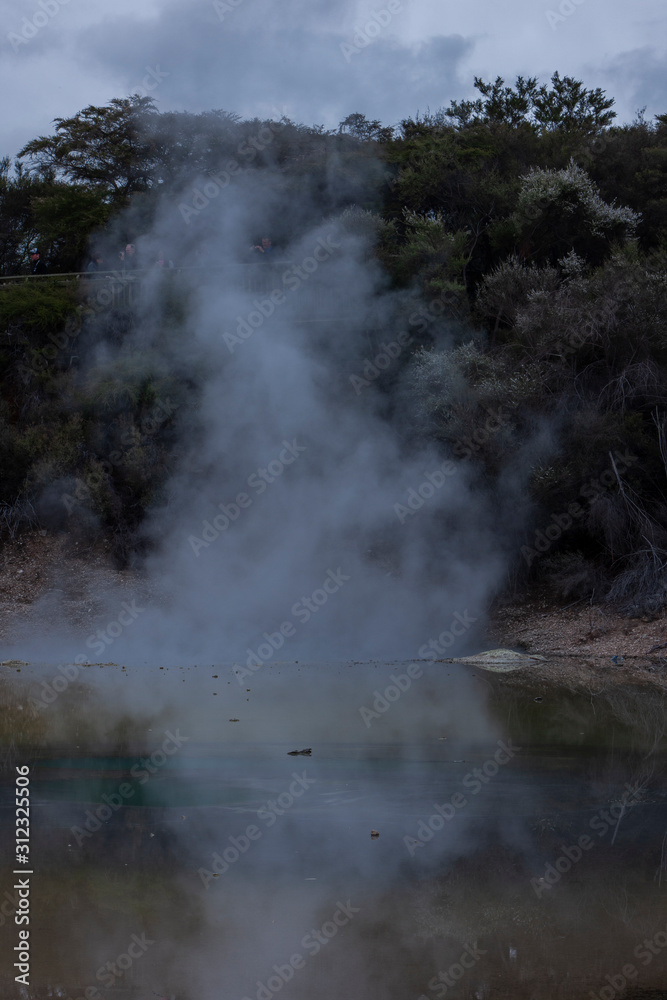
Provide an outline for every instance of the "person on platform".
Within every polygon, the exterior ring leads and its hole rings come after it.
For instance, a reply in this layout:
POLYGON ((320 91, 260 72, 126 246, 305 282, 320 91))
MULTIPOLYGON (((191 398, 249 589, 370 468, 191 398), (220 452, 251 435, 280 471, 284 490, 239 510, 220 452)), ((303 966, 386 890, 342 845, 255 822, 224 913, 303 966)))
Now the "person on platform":
POLYGON ((264 255, 271 254, 274 250, 274 248, 271 240, 267 235, 261 238, 261 244, 252 247, 254 254, 260 254, 264 255))
POLYGON ((91 273, 105 270, 104 265, 104 257, 100 251, 94 251, 86 270, 91 273))
POLYGON ((139 262, 137 258, 135 244, 127 243, 124 250, 120 251, 119 256, 121 263, 121 268, 124 270, 135 270, 139 268, 139 262))
POLYGON ((42 259, 38 248, 34 247, 30 250, 29 257, 30 261, 29 268, 29 273, 33 275, 38 275, 45 274, 47 271, 46 265, 42 259))
POLYGON ((175 265, 173 260, 167 258, 163 250, 158 250, 157 258, 154 263, 154 268, 162 268, 173 269, 175 265))

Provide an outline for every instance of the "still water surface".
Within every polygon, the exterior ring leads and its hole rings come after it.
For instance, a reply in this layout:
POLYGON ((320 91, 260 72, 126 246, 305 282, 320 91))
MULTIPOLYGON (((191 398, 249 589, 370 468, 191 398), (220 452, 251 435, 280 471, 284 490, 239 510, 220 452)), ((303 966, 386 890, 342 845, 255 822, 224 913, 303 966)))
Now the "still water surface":
POLYGON ((2 669, 2 707, 2 995, 22 997, 176 997, 182 1000, 304 998, 490 998, 667 997, 667 798, 664 784, 667 718, 662 694, 631 688, 568 693, 456 665, 422 665, 419 677, 408 677, 406 664, 274 664, 240 680, 229 665, 189 667, 86 666, 63 688, 57 666, 46 664, 2 669), (16 984, 11 969, 18 930, 13 919, 14 768, 30 765, 31 809, 30 986, 16 984))

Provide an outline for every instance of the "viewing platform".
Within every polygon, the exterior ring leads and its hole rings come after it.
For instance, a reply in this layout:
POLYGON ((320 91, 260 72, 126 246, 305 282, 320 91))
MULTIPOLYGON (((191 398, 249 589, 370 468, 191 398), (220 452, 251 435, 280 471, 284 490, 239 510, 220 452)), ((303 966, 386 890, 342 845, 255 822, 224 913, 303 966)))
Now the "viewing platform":
POLYGON ((298 327, 317 329, 338 328, 342 325, 348 330, 357 330, 371 355, 379 349, 385 333, 369 320, 367 308, 358 308, 353 299, 342 294, 340 286, 326 283, 326 272, 310 274, 297 268, 290 260, 265 262, 183 267, 60 273, 37 275, 0 276, 0 298, 4 290, 19 284, 49 284, 70 289, 79 303, 97 313, 112 312, 132 314, 139 320, 143 309, 154 310, 157 295, 192 301, 200 289, 205 295, 218 286, 222 307, 226 297, 231 298, 229 323, 261 310, 261 301, 270 299, 274 308, 264 314, 298 327))
MULTIPOLYGON (((291 301, 298 305, 299 293, 316 287, 316 318, 340 318, 342 301, 338 292, 328 288, 316 276, 306 274, 303 281, 296 276, 293 262, 287 260, 268 263, 231 264, 126 270, 119 269, 91 272, 77 272, 34 275, 0 276, 0 290, 20 283, 54 283, 79 292, 82 299, 101 302, 105 308, 120 309, 131 309, 139 304, 142 290, 147 284, 153 286, 160 282, 168 282, 189 292, 198 285, 209 286, 218 281, 225 290, 237 289, 247 294, 268 296, 277 291, 284 293, 286 301, 291 301), (328 317, 321 315, 324 308, 328 317)), ((303 296, 305 307, 313 310, 312 294, 303 296)))

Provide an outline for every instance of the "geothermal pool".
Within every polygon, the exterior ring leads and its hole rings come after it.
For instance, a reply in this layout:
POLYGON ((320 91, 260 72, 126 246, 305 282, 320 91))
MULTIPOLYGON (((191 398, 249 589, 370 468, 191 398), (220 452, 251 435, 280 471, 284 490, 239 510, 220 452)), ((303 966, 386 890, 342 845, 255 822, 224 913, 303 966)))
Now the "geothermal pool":
POLYGON ((0 919, 3 997, 174 998, 180 1000, 302 998, 498 998, 667 997, 667 806, 664 780, 667 718, 662 694, 620 687, 577 694, 459 665, 419 663, 269 663, 249 677, 230 665, 156 666, 25 664, 2 667, 2 873, 0 919), (28 865, 17 858, 16 777, 27 773, 30 793, 28 865), (17 955, 30 965, 24 983, 14 981, 17 955))

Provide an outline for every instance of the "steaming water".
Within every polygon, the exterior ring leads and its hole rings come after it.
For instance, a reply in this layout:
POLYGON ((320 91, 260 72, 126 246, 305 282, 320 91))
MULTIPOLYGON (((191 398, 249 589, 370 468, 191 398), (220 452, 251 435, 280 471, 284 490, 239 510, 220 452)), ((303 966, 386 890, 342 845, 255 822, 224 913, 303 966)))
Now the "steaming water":
POLYGON ((3 885, 12 893, 13 765, 30 764, 32 796, 31 986, 24 992, 8 975, 17 932, 8 906, 2 912, 3 996, 78 997, 94 986, 102 997, 259 998, 401 997, 532 998, 607 996, 629 963, 635 971, 627 997, 663 996, 667 975, 664 836, 667 823, 664 783, 664 698, 632 690, 584 697, 544 690, 456 665, 427 664, 398 697, 391 678, 405 679, 408 663, 275 664, 241 685, 230 665, 167 668, 86 667, 47 707, 35 707, 45 679, 59 675, 49 664, 8 671, 3 683, 3 885), (149 945, 121 972, 133 934, 149 945), (578 860, 575 847, 583 835, 591 842, 578 860), (111 984, 106 962, 120 974, 111 984), (310 747, 312 755, 288 755, 310 747))
MULTIPOLYGON (((514 682, 455 665, 388 661, 420 654, 435 635, 452 656, 482 649, 483 610, 503 580, 525 518, 524 484, 549 428, 522 442, 499 424, 511 462, 501 482, 488 483, 464 458, 447 468, 415 400, 376 391, 380 381, 358 386, 378 345, 400 361, 387 377, 398 379, 415 304, 411 290, 391 290, 369 252, 373 221, 358 211, 323 221, 326 206, 359 203, 340 164, 326 170, 326 199, 292 191, 279 171, 247 171, 187 227, 173 198, 166 197, 152 232, 135 241, 145 254, 161 245, 191 251, 205 237, 212 257, 230 268, 167 287, 165 275, 144 284, 124 327, 108 338, 97 323, 79 337, 81 380, 113 409, 115 383, 149 380, 174 418, 175 470, 144 527, 151 554, 142 568, 159 599, 130 601, 127 592, 88 594, 91 636, 69 632, 55 591, 37 607, 16 652, 47 663, 3 674, 3 895, 0 913, 3 996, 77 998, 174 996, 186 1000, 454 998, 578 998, 626 979, 635 997, 666 982, 665 892, 664 701, 639 691, 578 697, 523 689, 514 682), (11 979, 18 929, 12 921, 14 765, 30 764, 32 787, 31 981, 25 989, 11 979), (265 271, 267 285, 249 290, 232 250, 273 225, 285 234, 285 256, 302 270, 265 271), (89 665, 58 672, 54 658, 110 657, 127 666, 89 665)), ((453 379, 445 359, 433 391, 438 406, 477 407, 473 392, 453 379)), ((98 456, 112 455, 127 414, 119 403, 98 456)), ((428 342, 440 350, 461 342, 461 334, 442 322, 428 342)), ((76 485, 62 480, 41 501, 46 514, 76 485)), ((147 452, 163 417, 138 442, 147 452)), ((143 223, 129 215, 121 221, 126 234, 143 223)))

